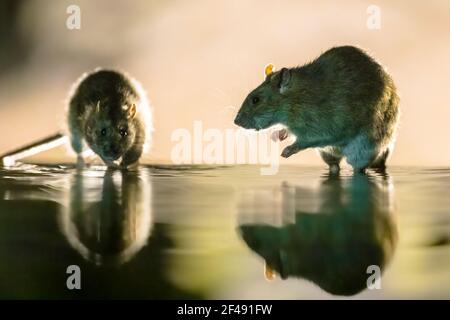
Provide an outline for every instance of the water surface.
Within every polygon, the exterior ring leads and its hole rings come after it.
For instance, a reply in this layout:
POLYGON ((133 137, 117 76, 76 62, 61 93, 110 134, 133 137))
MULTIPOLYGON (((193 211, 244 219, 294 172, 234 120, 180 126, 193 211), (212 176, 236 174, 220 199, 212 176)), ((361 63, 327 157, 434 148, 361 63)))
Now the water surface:
POLYGON ((0 169, 0 298, 187 298, 231 299, 392 298, 450 298, 450 170, 443 168, 390 168, 386 174, 353 175, 344 169, 339 176, 330 176, 324 168, 285 166, 275 176, 261 176, 257 166, 211 167, 187 166, 143 166, 131 172, 106 170, 104 166, 93 166, 79 171, 72 166, 23 165, 0 169), (80 266, 82 290, 67 290, 67 268, 70 264, 80 266), (368 278, 380 270, 381 278, 368 278))

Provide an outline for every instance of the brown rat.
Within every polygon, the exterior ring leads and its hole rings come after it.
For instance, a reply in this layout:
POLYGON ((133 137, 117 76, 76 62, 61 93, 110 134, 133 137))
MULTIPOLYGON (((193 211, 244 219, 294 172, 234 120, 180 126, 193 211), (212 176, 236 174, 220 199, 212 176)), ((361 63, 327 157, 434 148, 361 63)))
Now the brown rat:
POLYGON ((120 72, 109 70, 98 69, 91 73, 82 76, 74 87, 69 103, 68 116, 68 123, 72 147, 80 158, 84 148, 84 142, 109 166, 113 167, 118 166, 125 168, 137 162, 150 141, 151 125, 150 109, 143 91, 139 83, 135 80, 120 72))
MULTIPOLYGON (((282 124, 298 138, 294 143, 283 150, 282 156, 286 158, 302 150, 309 148, 319 148, 320 155, 333 171, 338 170, 341 159, 345 157, 354 170, 363 171, 368 167, 384 168, 386 160, 393 147, 399 115, 399 101, 393 81, 380 64, 359 48, 348 46, 331 48, 312 62, 296 68, 283 68, 279 71, 272 72, 273 65, 266 66, 266 80, 250 93, 245 100, 235 119, 236 124, 245 128, 258 130, 267 128, 277 124, 282 124)), ((287 136, 281 131, 279 139, 282 140, 287 136)))

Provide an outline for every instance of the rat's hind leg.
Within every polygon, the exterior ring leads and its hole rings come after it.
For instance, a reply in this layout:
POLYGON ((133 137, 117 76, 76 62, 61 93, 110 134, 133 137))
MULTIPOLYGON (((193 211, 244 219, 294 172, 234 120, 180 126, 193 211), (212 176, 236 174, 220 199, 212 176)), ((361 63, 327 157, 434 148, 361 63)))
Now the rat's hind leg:
POLYGON ((70 134, 70 137, 71 145, 73 149, 77 154, 77 155, 81 155, 81 154, 83 151, 83 141, 80 133, 76 132, 77 131, 72 130, 70 134))
POLYGON ((79 119, 78 119, 76 114, 72 111, 73 112, 69 112, 68 119, 68 128, 72 149, 76 152, 79 157, 83 151, 83 136, 81 130, 81 124, 79 119))
POLYGON ((347 161, 353 168, 354 172, 365 173, 366 169, 372 164, 379 154, 380 147, 365 135, 359 135, 348 144, 344 147, 342 151, 347 161))
POLYGON ((386 161, 390 153, 390 148, 388 147, 378 155, 374 161, 373 161, 369 167, 374 169, 385 170, 386 168, 386 161))
POLYGON ((70 138, 72 149, 76 152, 77 156, 77 160, 76 165, 77 168, 83 168, 85 164, 85 162, 83 156, 83 141, 81 137, 81 135, 75 134, 71 132, 70 138))
POLYGON ((335 173, 339 172, 340 168, 339 166, 340 162, 341 161, 343 156, 340 149, 336 147, 328 146, 327 147, 321 148, 318 149, 320 155, 324 162, 328 164, 329 166, 330 172, 335 173))
POLYGON ((70 128, 70 141, 72 148, 75 152, 77 155, 77 168, 81 168, 84 167, 85 162, 83 156, 84 147, 83 140, 81 133, 78 129, 74 128, 70 128))

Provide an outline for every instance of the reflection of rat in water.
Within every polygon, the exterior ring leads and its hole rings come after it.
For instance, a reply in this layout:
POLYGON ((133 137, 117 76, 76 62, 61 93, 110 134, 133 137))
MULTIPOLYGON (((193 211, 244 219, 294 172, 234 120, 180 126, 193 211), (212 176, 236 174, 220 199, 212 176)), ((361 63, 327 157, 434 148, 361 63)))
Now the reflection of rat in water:
MULTIPOLYGON (((300 197, 309 192, 296 188, 295 196, 295 223, 279 227, 260 224, 242 224, 239 229, 243 239, 250 248, 264 258, 268 269, 273 270, 284 279, 291 276, 304 278, 314 282, 327 292, 338 295, 353 295, 367 288, 368 279, 373 274, 367 270, 371 266, 377 266, 382 272, 392 258, 397 240, 396 226, 392 219, 391 205, 389 199, 389 185, 379 185, 370 177, 363 175, 357 175, 347 182, 337 177, 331 177, 323 183, 319 191, 320 208, 318 213, 302 212, 300 197)), ((283 201, 290 202, 291 193, 283 193, 283 201)))
POLYGON ((120 264, 128 261, 145 245, 150 234, 152 226, 151 197, 151 186, 148 181, 142 178, 139 171, 116 171, 108 169, 102 177, 94 174, 95 170, 86 175, 84 171, 75 173, 72 180, 68 196, 69 204, 64 207, 61 217, 60 224, 63 232, 70 244, 86 259, 97 264, 120 264))
MULTIPOLYGON (((295 142, 283 150, 282 156, 286 158, 302 150, 309 148, 319 148, 320 155, 333 171, 338 171, 341 158, 346 157, 347 161, 355 170, 362 171, 366 168, 384 168, 386 160, 393 146, 399 113, 399 99, 392 79, 378 63, 360 49, 350 46, 331 48, 313 61, 303 66, 289 69, 284 67, 280 71, 272 72, 273 65, 266 66, 266 80, 247 96, 235 120, 236 124, 248 129, 264 129, 280 123, 297 137, 295 142)), ((286 138, 286 129, 279 134, 280 141, 286 138)))
POLYGON ((135 80, 119 72, 107 70, 97 70, 92 73, 83 76, 75 86, 69 102, 68 119, 68 124, 71 137, 71 144, 75 152, 80 156, 83 150, 83 141, 109 166, 116 166, 121 158, 120 166, 125 167, 137 163, 150 139, 151 124, 150 111, 145 95, 139 83, 135 80))

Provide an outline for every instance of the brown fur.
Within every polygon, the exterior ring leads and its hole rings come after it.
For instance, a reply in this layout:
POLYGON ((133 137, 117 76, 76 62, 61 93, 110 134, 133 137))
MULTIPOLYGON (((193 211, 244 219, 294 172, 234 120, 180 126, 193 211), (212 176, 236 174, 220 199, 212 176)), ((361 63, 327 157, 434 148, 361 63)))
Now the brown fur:
POLYGON ((72 147, 79 156, 83 150, 83 141, 109 166, 116 166, 116 160, 122 158, 120 166, 126 167, 137 162, 142 154, 146 137, 145 122, 141 112, 142 108, 149 108, 145 104, 140 93, 129 78, 123 74, 115 71, 103 70, 98 70, 84 77, 75 88, 69 103, 68 120, 72 147))
POLYGON ((351 46, 333 48, 324 53, 312 62, 303 66, 289 69, 285 68, 267 75, 265 81, 248 95, 235 119, 235 123, 245 128, 258 130, 281 124, 287 127, 297 138, 296 142, 283 150, 282 156, 286 157, 308 148, 319 148, 323 158, 330 166, 338 165, 343 156, 357 170, 362 170, 373 165, 378 167, 383 166, 394 140, 399 114, 399 99, 392 79, 379 64, 362 50, 351 46))

